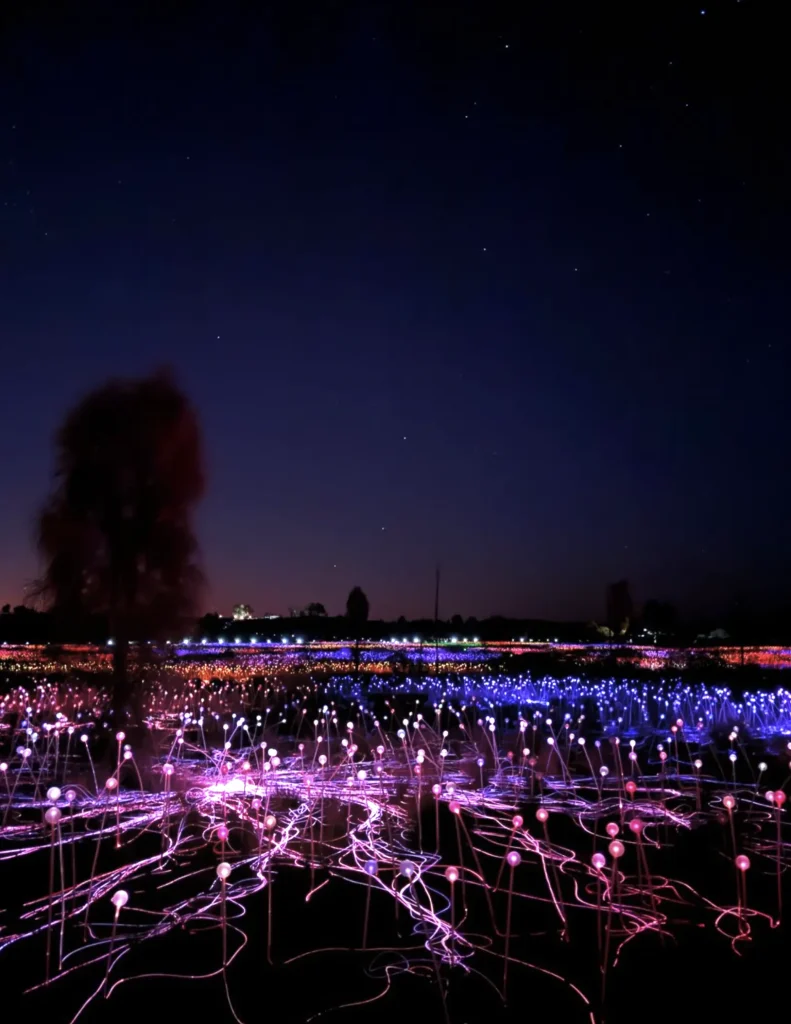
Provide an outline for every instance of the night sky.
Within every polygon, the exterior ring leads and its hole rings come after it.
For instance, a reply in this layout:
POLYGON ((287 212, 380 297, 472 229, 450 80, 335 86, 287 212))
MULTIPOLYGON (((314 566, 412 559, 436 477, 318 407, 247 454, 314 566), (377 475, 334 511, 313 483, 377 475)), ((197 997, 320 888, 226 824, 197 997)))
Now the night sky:
POLYGON ((48 488, 54 430, 72 402, 107 378, 170 365, 202 414, 210 482, 197 524, 210 586, 206 609, 247 601, 261 614, 319 601, 338 613, 352 584, 364 586, 375 617, 432 615, 434 566, 443 564, 442 614, 601 617, 606 582, 627 576, 636 600, 671 598, 684 611, 724 608, 736 594, 775 604, 787 593, 789 574, 788 246, 791 170, 786 95, 791 95, 781 4, 751 0, 696 3, 376 4, 284 3, 265 16, 235 3, 151 5, 67 5, 82 12, 55 21, 31 4, 5 22, 0 39, 0 600, 18 603, 36 570, 31 521, 48 488))

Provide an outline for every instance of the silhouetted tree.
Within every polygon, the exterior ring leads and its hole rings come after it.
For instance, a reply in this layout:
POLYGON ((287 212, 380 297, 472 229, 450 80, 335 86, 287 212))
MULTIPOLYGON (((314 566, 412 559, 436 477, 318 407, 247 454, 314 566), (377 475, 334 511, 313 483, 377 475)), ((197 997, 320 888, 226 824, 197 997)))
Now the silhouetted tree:
POLYGON ((347 599, 346 608, 346 615, 351 624, 358 627, 367 622, 369 615, 369 602, 367 596, 359 586, 355 586, 350 592, 347 599))
POLYGON ((4 605, 3 604, 1 614, 5 615, 9 615, 11 612, 11 607, 8 603, 4 605))
POLYGON ((369 617, 369 602, 367 596, 359 586, 354 586, 348 596, 346 606, 346 614, 354 641, 354 653, 355 675, 359 674, 360 654, 360 642, 362 630, 369 617))
POLYGON ((325 606, 319 602, 312 602, 306 607, 306 616, 327 617, 327 612, 325 606))
POLYGON ((111 382, 87 395, 68 415, 57 436, 53 491, 38 520, 38 548, 46 567, 39 589, 57 613, 106 615, 114 643, 113 670, 113 707, 118 725, 128 713, 136 724, 142 724, 138 695, 127 670, 130 640, 162 639, 180 628, 192 617, 202 578, 196 563, 197 547, 192 528, 192 510, 205 489, 199 424, 191 404, 166 372, 140 379, 111 382))
POLYGON ((216 639, 220 637, 223 631, 224 626, 222 617, 216 612, 204 614, 198 621, 197 630, 199 637, 203 638, 216 639))

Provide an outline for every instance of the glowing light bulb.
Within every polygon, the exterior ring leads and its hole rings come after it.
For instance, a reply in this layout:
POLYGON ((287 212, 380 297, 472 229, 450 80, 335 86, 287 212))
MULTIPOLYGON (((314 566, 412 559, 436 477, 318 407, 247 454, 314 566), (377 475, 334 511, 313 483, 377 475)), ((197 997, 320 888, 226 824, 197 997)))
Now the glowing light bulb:
POLYGON ((227 840, 229 835, 229 831, 226 825, 221 825, 217 828, 216 832, 218 839, 223 842, 227 840))
POLYGON ((115 907, 118 912, 128 903, 129 897, 128 893, 124 890, 117 890, 111 898, 111 902, 115 907))
POLYGON ((411 878, 417 871, 416 865, 412 861, 404 860, 399 864, 399 873, 406 878, 411 878))
POLYGON ((545 808, 541 807, 536 812, 536 817, 539 822, 545 823, 548 819, 549 813, 545 808))
POLYGON ((223 881, 227 880, 231 873, 231 867, 229 863, 225 862, 221 862, 217 867, 216 871, 217 877, 223 881))
POLYGON ((522 827, 523 823, 523 816, 516 814, 512 820, 512 824, 514 829, 518 829, 522 827))
POLYGON ((748 856, 742 854, 737 856, 734 863, 738 870, 744 872, 750 868, 750 860, 748 856))
POLYGON ((730 811, 734 809, 736 805, 736 799, 731 795, 729 794, 724 797, 722 802, 724 807, 730 811))
POLYGON ((60 809, 54 806, 50 806, 47 810, 44 815, 46 822, 52 826, 57 825, 61 818, 61 813, 60 809))
POLYGON ((515 850, 511 850, 508 854, 506 859, 510 867, 513 868, 517 867, 521 862, 521 854, 515 850))
POLYGON ((605 830, 607 834, 610 838, 614 838, 618 835, 620 830, 618 824, 614 822, 609 822, 606 826, 605 830))
POLYGON ((608 849, 611 855, 614 859, 618 859, 624 854, 625 850, 624 844, 618 840, 613 840, 609 845, 608 849))
POLYGON ((364 862, 363 868, 366 874, 370 876, 375 876, 378 871, 378 865, 377 861, 373 859, 370 859, 364 862))
POLYGON ((606 858, 602 853, 598 852, 592 856, 591 861, 593 868, 598 871, 601 871, 604 867, 606 863, 606 858))
POLYGON ((61 795, 61 790, 57 786, 53 786, 48 789, 46 795, 47 799, 52 803, 56 803, 60 799, 61 795))
POLYGON ((459 877, 459 873, 457 867, 449 866, 445 871, 445 876, 448 881, 452 884, 456 882, 459 877))

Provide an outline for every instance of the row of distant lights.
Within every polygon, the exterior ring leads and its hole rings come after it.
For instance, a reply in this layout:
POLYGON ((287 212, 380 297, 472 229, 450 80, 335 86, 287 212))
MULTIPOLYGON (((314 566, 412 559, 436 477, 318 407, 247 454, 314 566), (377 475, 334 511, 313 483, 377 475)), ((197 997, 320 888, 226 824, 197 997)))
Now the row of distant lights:
MULTIPOLYGON (((249 646, 242 638, 238 637, 232 641, 219 638, 215 643, 220 646, 227 644, 231 646, 238 645, 249 646)), ((390 644, 418 644, 422 642, 419 637, 413 637, 411 641, 407 638, 399 639, 393 636, 390 640, 390 644)), ((306 641, 301 637, 283 638, 279 641, 281 645, 301 645, 306 641)), ((474 637, 470 640, 454 636, 445 642, 466 644, 471 643, 479 643, 479 637, 474 637)), ((255 636, 249 641, 249 645, 255 646, 260 643, 267 644, 277 644, 278 642, 274 640, 259 641, 255 636)), ((186 646, 195 644, 190 638, 184 638, 181 644, 186 646)), ((202 638, 199 644, 204 645, 214 642, 206 638, 202 638)), ((106 645, 113 646, 115 640, 109 639, 106 645)), ((172 645, 173 641, 166 641, 166 645, 172 645)))

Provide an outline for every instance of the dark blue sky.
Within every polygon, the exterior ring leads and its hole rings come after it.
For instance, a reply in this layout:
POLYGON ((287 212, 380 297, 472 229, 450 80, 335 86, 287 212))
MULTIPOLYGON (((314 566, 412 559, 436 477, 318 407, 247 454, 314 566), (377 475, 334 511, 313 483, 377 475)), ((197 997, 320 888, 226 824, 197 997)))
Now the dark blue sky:
POLYGON ((435 562, 443 563, 443 613, 591 617, 602 613, 605 583, 626 575, 636 598, 670 597, 684 610, 724 607, 738 591, 756 600, 782 601, 788 580, 788 138, 782 96, 789 91, 776 4, 732 1, 713 4, 570 4, 517 14, 500 4, 340 4, 345 17, 328 17, 329 4, 283 5, 265 18, 233 5, 139 5, 135 16, 90 9, 56 22, 33 7, 7 25, 0 54, 0 469, 0 599, 17 603, 36 569, 29 524, 48 487, 53 432, 71 402, 107 378, 171 364, 202 414, 211 482, 198 522, 214 608, 245 600, 261 612, 321 601, 335 612, 354 583, 365 587, 375 616, 431 614, 435 562))

